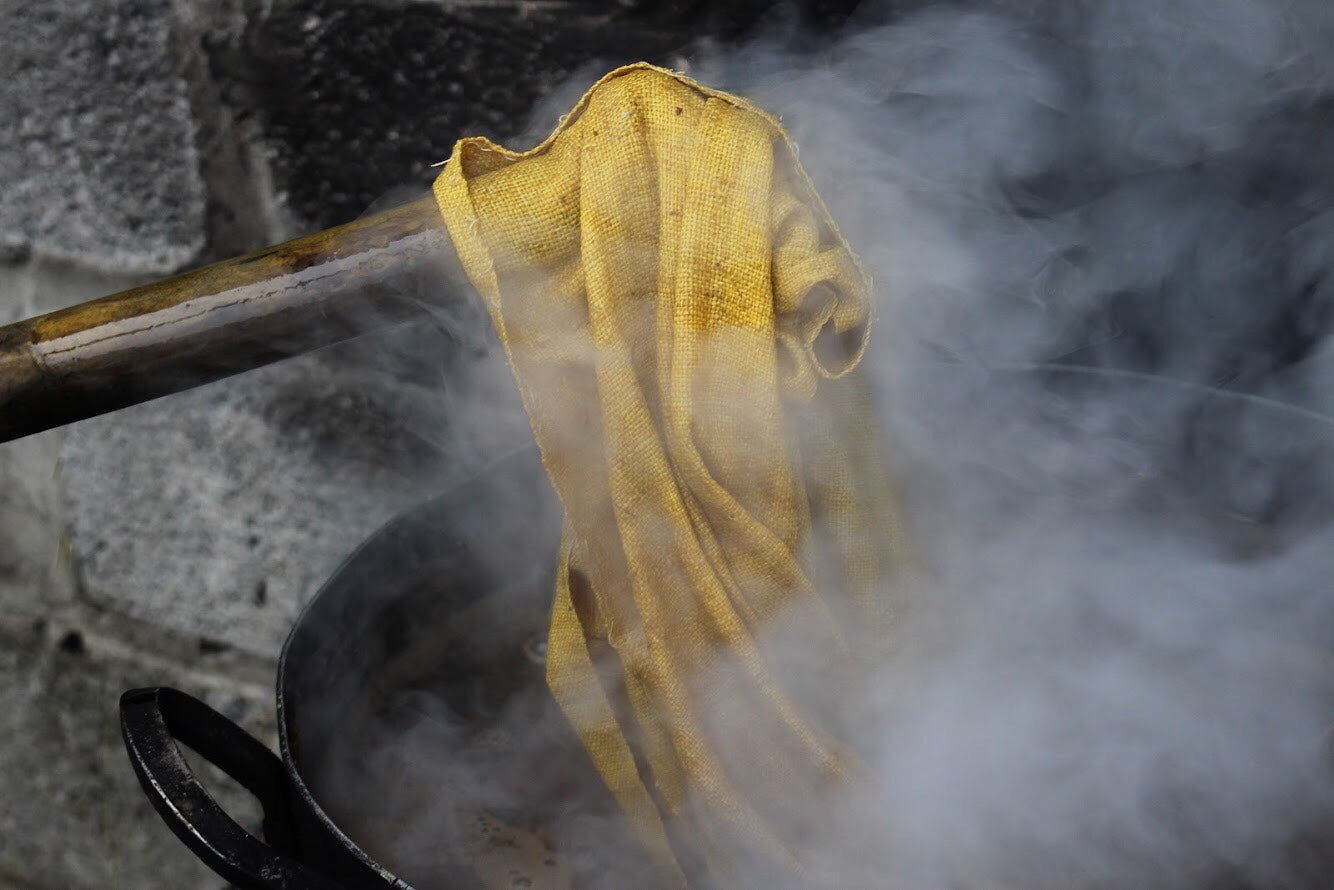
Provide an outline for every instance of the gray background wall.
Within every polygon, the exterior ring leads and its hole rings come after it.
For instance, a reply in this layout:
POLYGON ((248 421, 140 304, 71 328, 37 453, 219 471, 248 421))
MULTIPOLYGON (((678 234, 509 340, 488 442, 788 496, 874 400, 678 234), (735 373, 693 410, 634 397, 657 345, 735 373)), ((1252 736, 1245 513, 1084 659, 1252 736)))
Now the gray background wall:
MULTIPOLYGON (((379 523, 461 468, 436 402, 372 360, 374 342, 331 350, 0 447, 0 888, 221 887, 166 831, 137 788, 119 739, 115 706, 123 689, 168 683, 189 690, 272 742, 272 681, 278 648, 297 611, 344 555, 379 523)), ((396 186, 423 186, 460 134, 512 135, 535 100, 585 65, 601 70, 633 56, 665 60, 693 34, 728 35, 753 18, 764 3, 376 2, 372 0, 0 0, 0 320, 7 323, 355 217, 396 186)), ((226 799, 252 823, 254 806, 236 792, 226 799)))

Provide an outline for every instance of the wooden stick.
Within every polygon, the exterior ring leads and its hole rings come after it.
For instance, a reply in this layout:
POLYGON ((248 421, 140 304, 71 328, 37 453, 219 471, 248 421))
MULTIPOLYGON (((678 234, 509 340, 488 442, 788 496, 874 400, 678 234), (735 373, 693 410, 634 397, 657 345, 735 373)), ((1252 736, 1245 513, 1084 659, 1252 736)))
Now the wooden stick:
POLYGON ((434 303, 471 298, 433 198, 428 198, 248 255, 0 328, 0 441, 5 441, 177 392, 423 315, 434 303))

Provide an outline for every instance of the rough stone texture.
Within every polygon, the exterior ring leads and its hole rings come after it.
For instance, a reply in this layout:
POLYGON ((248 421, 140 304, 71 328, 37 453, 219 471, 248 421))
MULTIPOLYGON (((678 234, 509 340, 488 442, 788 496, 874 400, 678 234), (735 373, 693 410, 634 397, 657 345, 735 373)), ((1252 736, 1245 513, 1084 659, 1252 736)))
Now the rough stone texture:
POLYGON ((237 46, 212 48, 230 102, 254 108, 261 118, 264 138, 274 153, 274 171, 297 218, 322 226, 348 221, 396 186, 428 183, 434 173, 429 165, 448 156, 454 141, 465 134, 511 138, 536 100, 596 57, 599 69, 642 58, 657 59, 683 42, 686 32, 679 18, 668 28, 659 18, 647 24, 616 3, 528 2, 385 3, 372 0, 295 0, 252 22, 237 46))
POLYGON ((438 455, 411 432, 398 410, 413 388, 357 362, 344 349, 299 359, 174 397, 75 425, 64 442, 66 491, 75 554, 89 599, 112 610, 274 657, 297 612, 351 550, 385 520, 431 491, 438 455))
POLYGON ((111 269, 165 272, 190 259, 201 248, 203 193, 193 141, 193 124, 173 39, 169 0, 140 0, 118 3, 82 0, 47 3, 1 0, 0 23, 5 49, 0 55, 0 181, 0 239, 11 251, 31 248, 111 269))
MULTIPOLYGON (((263 738, 272 736, 272 693, 266 688, 199 674, 175 661, 146 659, 115 636, 103 637, 49 618, 18 627, 0 627, 0 742, 4 749, 0 767, 0 886, 85 887, 176 887, 219 888, 225 885, 178 843, 145 800, 128 765, 120 740, 116 703, 121 692, 134 686, 167 683, 195 692, 263 738)), ((253 830, 257 823, 257 808, 240 789, 223 783, 214 771, 203 778, 228 809, 253 830)))

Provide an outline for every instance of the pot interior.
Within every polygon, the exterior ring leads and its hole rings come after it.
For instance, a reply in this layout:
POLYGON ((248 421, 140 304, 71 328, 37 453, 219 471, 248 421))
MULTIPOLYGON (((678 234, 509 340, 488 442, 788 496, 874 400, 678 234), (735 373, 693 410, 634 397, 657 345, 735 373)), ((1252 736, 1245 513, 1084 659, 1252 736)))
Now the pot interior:
POLYGON ((560 531, 559 509, 533 449, 497 462, 489 471, 391 522, 351 556, 302 615, 284 651, 280 680, 280 709, 285 753, 322 814, 372 860, 413 887, 561 887, 642 885, 646 868, 596 771, 544 685, 544 646, 560 531))

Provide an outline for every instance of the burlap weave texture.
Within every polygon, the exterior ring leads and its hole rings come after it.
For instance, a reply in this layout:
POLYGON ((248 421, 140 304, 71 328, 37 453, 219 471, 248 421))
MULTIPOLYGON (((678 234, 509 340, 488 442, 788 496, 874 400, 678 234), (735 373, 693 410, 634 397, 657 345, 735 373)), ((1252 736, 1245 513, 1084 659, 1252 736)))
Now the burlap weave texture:
POLYGON ((488 305, 512 366, 566 522, 548 649, 548 685, 652 855, 679 880, 735 887, 745 874, 811 875, 809 848, 819 834, 808 805, 861 776, 830 694, 868 672, 898 605, 888 592, 906 554, 858 366, 872 320, 868 281, 797 161, 796 152, 776 120, 746 102, 642 63, 611 72, 589 91, 543 145, 519 154, 478 138, 461 140, 435 185, 436 198, 466 271, 488 305))

